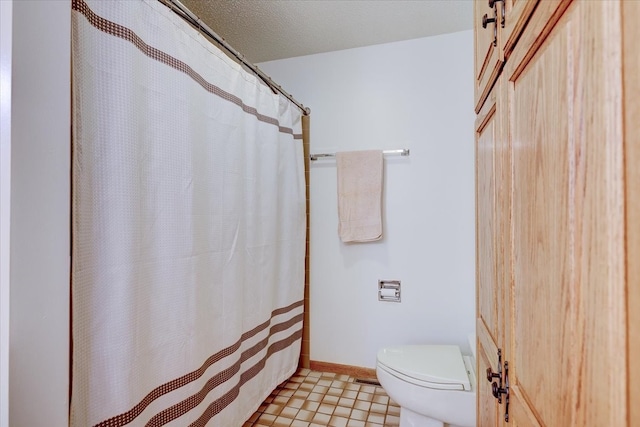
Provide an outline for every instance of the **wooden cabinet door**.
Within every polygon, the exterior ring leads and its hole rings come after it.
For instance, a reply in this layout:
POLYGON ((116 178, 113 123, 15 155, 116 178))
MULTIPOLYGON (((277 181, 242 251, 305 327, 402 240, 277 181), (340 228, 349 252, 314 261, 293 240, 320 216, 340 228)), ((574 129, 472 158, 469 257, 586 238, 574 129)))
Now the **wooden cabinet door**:
POLYGON ((476 193, 477 197, 476 224, 476 239, 477 297, 476 301, 477 325, 476 329, 477 341, 477 369, 478 426, 497 426, 498 409, 496 400, 491 396, 491 385, 483 379, 486 375, 485 370, 491 367, 495 372, 498 366, 497 345, 501 342, 503 321, 501 309, 501 293, 496 278, 496 215, 495 208, 496 190, 495 167, 495 145, 499 135, 499 128, 496 99, 496 90, 490 93, 476 121, 476 193))
MULTIPOLYGON (((515 45, 518 38, 523 30, 539 1, 540 0, 502 0, 501 18, 502 22, 501 25, 503 29, 502 34, 500 48, 505 59, 508 58, 515 45)), ((556 0, 543 0, 547 2, 561 3, 556 0)))
POLYGON ((508 363, 510 426, 627 426, 627 404, 624 209, 622 119, 620 1, 605 1, 577 1, 565 5, 561 14, 553 1, 539 3, 506 65, 505 72, 508 79, 509 129, 512 153, 513 283, 508 292, 507 326, 509 330, 504 355, 508 363))
POLYGON ((640 119, 640 100, 638 96, 640 92, 640 51, 634 43, 626 40, 640 41, 640 2, 634 1, 622 2, 623 30, 624 34, 623 53, 624 98, 625 138, 625 168, 626 224, 627 260, 637 260, 627 262, 627 289, 628 334, 629 340, 628 355, 629 377, 629 426, 640 426, 640 389, 640 261, 640 224, 640 119))
POLYGON ((485 15, 490 19, 495 19, 495 12, 494 8, 489 7, 488 0, 474 0, 474 40, 475 64, 474 68, 475 86, 475 97, 476 113, 479 113, 481 108, 500 72, 503 62, 502 50, 498 48, 501 27, 494 22, 488 23, 484 29, 482 23, 485 15))

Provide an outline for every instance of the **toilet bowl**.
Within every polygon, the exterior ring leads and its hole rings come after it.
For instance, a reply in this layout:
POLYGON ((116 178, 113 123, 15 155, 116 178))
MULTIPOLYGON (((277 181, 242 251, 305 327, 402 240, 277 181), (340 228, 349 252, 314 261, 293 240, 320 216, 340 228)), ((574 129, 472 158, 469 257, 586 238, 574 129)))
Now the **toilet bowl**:
POLYGON ((458 346, 448 345, 411 345, 384 348, 378 351, 376 373, 380 383, 387 393, 400 407, 400 427, 476 427, 475 411, 476 405, 475 361, 472 356, 463 356, 458 346))

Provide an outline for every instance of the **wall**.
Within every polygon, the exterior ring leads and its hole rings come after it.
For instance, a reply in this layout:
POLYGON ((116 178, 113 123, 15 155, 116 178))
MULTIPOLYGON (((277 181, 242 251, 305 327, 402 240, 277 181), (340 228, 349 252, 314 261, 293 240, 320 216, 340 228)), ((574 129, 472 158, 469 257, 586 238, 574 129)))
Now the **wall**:
POLYGON ((20 1, 13 2, 13 53, 11 121, 11 220, 10 255, 9 426, 68 426, 69 360, 70 165, 70 1, 20 1))
POLYGON ((335 160, 312 161, 310 175, 310 360, 374 368, 377 349, 392 345, 422 343, 451 343, 460 345, 468 353, 467 335, 475 330, 475 293, 473 91, 473 36, 471 30, 420 39, 262 63, 259 67, 311 109, 311 153, 353 150, 411 148, 411 157, 387 157, 385 161, 384 216, 384 238, 379 242, 360 244, 342 244, 337 234, 336 176, 335 160), (379 302, 377 298, 377 279, 398 279, 402 281, 402 303, 379 302))
POLYGON ((12 34, 12 1, 0 1, 0 142, 0 427, 9 427, 8 410, 9 342, 10 272, 10 211, 11 153, 11 70, 12 58, 11 54, 12 34))

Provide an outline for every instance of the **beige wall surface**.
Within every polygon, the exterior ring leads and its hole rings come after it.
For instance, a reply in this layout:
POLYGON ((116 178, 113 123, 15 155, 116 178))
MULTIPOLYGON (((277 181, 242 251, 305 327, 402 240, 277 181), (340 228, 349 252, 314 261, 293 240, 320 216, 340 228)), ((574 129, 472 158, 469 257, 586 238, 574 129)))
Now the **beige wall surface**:
POLYGON ((13 45, 12 57, 11 152, 10 324, 9 361, 9 426, 68 426, 69 366, 70 161, 70 25, 71 9, 69 0, 53 1, 13 1, 12 41, 13 45))

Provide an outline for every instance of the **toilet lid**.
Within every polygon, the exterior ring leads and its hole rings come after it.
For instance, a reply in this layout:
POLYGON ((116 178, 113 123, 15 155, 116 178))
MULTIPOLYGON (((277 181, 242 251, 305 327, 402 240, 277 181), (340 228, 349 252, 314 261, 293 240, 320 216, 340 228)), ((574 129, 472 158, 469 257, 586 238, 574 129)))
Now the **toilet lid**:
POLYGON ((379 364, 399 374, 411 382, 417 384, 424 381, 426 387, 441 389, 467 390, 471 389, 469 378, 459 347, 454 345, 414 345, 412 346, 402 346, 385 348, 379 351, 377 358, 379 364))

